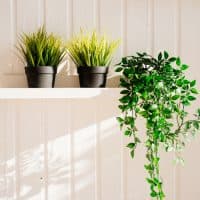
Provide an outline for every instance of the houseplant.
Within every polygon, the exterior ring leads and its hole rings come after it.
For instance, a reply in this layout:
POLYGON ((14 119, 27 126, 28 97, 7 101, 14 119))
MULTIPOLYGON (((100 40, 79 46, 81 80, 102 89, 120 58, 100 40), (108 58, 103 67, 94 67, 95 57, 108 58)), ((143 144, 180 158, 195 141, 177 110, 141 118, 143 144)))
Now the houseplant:
POLYGON ((122 116, 117 118, 121 128, 126 136, 130 137, 132 141, 127 146, 130 150, 131 156, 134 157, 136 147, 141 141, 138 132, 136 119, 140 116, 144 118, 146 122, 146 139, 145 143, 146 149, 146 154, 147 164, 144 166, 148 173, 147 181, 150 186, 150 195, 152 199, 161 200, 165 199, 165 194, 163 188, 163 182, 160 176, 160 168, 159 170, 160 159, 159 150, 162 145, 166 151, 175 151, 178 160, 182 159, 180 152, 184 147, 188 138, 196 134, 200 129, 200 109, 198 109, 193 119, 189 119, 187 109, 195 99, 198 92, 195 86, 196 82, 195 80, 190 81, 185 76, 185 71, 188 67, 188 65, 182 63, 180 57, 170 57, 168 53, 166 51, 159 53, 158 57, 155 58, 145 53, 139 53, 135 56, 124 57, 116 69, 117 72, 121 72, 122 76, 120 80, 120 85, 122 88, 119 108, 122 112, 122 116))
POLYGON ((19 55, 25 65, 25 72, 27 76, 28 86, 35 88, 45 88, 54 87, 55 79, 57 71, 57 67, 64 57, 66 53, 65 49, 62 45, 61 39, 57 37, 52 34, 47 33, 44 26, 37 31, 33 33, 27 34, 22 34, 19 38, 19 44, 17 48, 19 51, 19 55))
POLYGON ((101 36, 96 33, 96 31, 90 32, 84 32, 82 29, 81 32, 70 40, 68 41, 67 45, 67 49, 70 56, 77 66, 77 70, 79 75, 80 87, 105 87, 106 83, 106 79, 108 71, 108 68, 111 62, 113 53, 119 45, 119 41, 111 41, 107 40, 105 36, 101 36))

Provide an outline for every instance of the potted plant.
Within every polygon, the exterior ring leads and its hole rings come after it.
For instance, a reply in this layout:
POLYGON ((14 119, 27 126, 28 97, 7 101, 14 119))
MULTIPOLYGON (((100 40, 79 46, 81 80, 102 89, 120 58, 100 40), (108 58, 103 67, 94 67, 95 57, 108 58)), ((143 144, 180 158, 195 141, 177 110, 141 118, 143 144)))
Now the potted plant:
POLYGON ((67 49, 70 56, 77 66, 78 70, 77 70, 79 75, 80 87, 105 87, 108 70, 108 68, 111 62, 113 53, 119 45, 119 41, 108 41, 105 36, 101 36, 99 35, 94 31, 90 33, 85 33, 85 32, 81 30, 81 32, 70 40, 68 41, 67 45, 67 49))
POLYGON ((150 186, 150 195, 152 199, 161 200, 165 199, 165 194, 163 188, 163 182, 160 176, 160 170, 159 166, 160 160, 159 150, 162 145, 166 151, 175 151, 179 161, 183 161, 180 153, 185 146, 188 137, 194 136, 200 129, 200 109, 198 109, 193 119, 189 119, 187 109, 195 99, 198 92, 195 86, 196 82, 195 80, 188 80, 184 71, 188 69, 188 65, 182 63, 180 57, 170 57, 166 51, 163 53, 159 53, 158 57, 155 58, 145 53, 139 53, 135 56, 124 57, 116 69, 117 72, 121 72, 122 76, 120 80, 120 85, 122 88, 119 108, 123 115, 117 118, 121 128, 126 136, 130 137, 132 141, 127 146, 130 150, 132 158, 134 157, 136 147, 141 141, 138 132, 136 119, 140 116, 144 118, 146 122, 146 139, 145 143, 146 149, 146 154, 147 164, 144 166, 148 173, 147 181, 150 186))
POLYGON ((57 37, 52 34, 47 33, 44 26, 37 31, 33 33, 27 34, 22 34, 19 39, 19 44, 16 48, 19 50, 20 56, 25 65, 25 71, 27 78, 29 88, 49 88, 54 87, 57 70, 57 67, 63 59, 66 53, 65 48, 62 47, 62 43, 61 39, 57 37))

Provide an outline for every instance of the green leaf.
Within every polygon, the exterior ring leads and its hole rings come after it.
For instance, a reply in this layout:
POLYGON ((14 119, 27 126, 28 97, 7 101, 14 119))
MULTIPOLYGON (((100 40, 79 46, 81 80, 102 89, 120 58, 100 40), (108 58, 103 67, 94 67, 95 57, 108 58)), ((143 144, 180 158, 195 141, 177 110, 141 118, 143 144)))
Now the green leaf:
POLYGON ((172 95, 172 100, 176 100, 180 98, 180 95, 174 95, 173 97, 172 95))
POLYGON ((152 179, 148 178, 146 178, 147 182, 152 185, 155 185, 154 181, 152 179))
POLYGON ((168 59, 169 55, 168 52, 164 51, 164 58, 167 59, 168 59))
POLYGON ((144 165, 145 169, 148 170, 153 170, 150 164, 148 165, 144 165))
POLYGON ((127 96, 124 96, 118 100, 122 103, 128 103, 130 100, 131 99, 130 96, 126 95, 127 96))
POLYGON ((118 117, 116 118, 119 123, 123 123, 124 121, 124 119, 120 117, 118 117))
POLYGON ((184 106, 189 106, 190 104, 191 103, 187 100, 183 100, 182 103, 184 106))
POLYGON ((177 59, 176 57, 171 57, 168 61, 171 63, 175 62, 177 59))
POLYGON ((133 149, 135 147, 135 143, 129 143, 127 146, 128 148, 133 149))
POLYGON ((132 131, 128 130, 127 129, 124 133, 125 136, 131 136, 132 135, 132 131))
POLYGON ((133 159, 134 157, 134 153, 135 153, 133 149, 130 154, 131 154, 131 158, 133 159))
POLYGON ((122 67, 118 67, 115 71, 116 72, 120 72, 124 69, 122 67))
POLYGON ((190 87, 194 87, 196 84, 196 80, 194 80, 190 82, 190 87))
POLYGON ((158 56, 158 57, 159 62, 162 58, 162 53, 160 52, 158 56))
POLYGON ((186 79, 184 81, 183 79, 183 84, 187 85, 188 83, 189 85, 190 81, 186 79))
POLYGON ((122 63, 126 65, 127 63, 128 65, 128 61, 126 57, 123 57, 122 59, 122 63))
POLYGON ((200 126, 200 122, 196 121, 194 121, 193 124, 194 128, 198 130, 199 130, 200 126))
POLYGON ((181 61, 179 56, 176 60, 176 63, 179 67, 181 65, 181 61))
POLYGON ((152 191, 150 195, 152 196, 150 197, 157 197, 157 193, 154 191, 152 191))
POLYGON ((199 94, 198 90, 195 88, 191 88, 191 90, 190 91, 194 94, 199 94))
POLYGON ((188 96, 187 98, 189 101, 193 101, 196 100, 196 97, 192 96, 188 96))
POLYGON ((181 70, 185 70, 189 68, 189 66, 185 64, 184 63, 181 67, 181 70))
POLYGON ((126 94, 126 95, 130 93, 130 91, 128 90, 123 90, 119 93, 122 94, 126 94))
POLYGON ((183 84, 183 79, 181 78, 182 79, 178 79, 176 82, 176 83, 180 88, 183 84))
POLYGON ((138 113, 145 118, 149 117, 148 116, 148 112, 146 111, 142 111, 138 113))
POLYGON ((200 117, 200 108, 198 108, 197 111, 196 111, 198 116, 200 117))

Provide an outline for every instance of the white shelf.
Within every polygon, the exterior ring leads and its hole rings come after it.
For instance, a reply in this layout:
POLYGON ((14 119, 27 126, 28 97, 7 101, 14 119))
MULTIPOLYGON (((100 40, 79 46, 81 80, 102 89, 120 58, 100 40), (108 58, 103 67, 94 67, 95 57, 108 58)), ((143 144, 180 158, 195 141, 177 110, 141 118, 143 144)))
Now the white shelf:
POLYGON ((77 98, 88 98, 98 96, 104 92, 108 92, 111 90, 120 90, 116 88, 52 88, 54 89, 50 88, 20 88, 14 89, 16 88, 1 88, 0 91, 0 99, 65 99, 70 98, 68 99, 77 98))

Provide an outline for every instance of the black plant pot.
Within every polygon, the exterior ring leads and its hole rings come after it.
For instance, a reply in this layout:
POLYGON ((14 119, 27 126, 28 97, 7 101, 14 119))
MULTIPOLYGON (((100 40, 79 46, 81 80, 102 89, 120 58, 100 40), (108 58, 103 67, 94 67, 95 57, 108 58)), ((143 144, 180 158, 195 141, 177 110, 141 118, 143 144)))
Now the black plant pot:
POLYGON ((28 85, 29 88, 52 88, 54 87, 56 75, 57 71, 55 67, 49 66, 43 66, 39 67, 25 67, 25 72, 27 77, 28 85))
POLYGON ((82 67, 78 67, 78 72, 79 76, 80 86, 82 88, 104 88, 106 85, 107 75, 108 71, 108 67, 103 67, 105 66, 99 67, 84 67, 80 66, 82 67))

